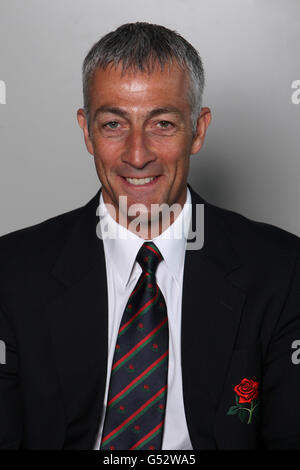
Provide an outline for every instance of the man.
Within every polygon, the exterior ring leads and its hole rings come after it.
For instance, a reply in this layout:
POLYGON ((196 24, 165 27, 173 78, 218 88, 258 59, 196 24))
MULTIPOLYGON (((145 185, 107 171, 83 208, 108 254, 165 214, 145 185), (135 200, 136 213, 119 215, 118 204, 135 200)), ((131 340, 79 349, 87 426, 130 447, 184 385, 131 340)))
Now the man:
POLYGON ((287 449, 300 448, 300 373, 295 346, 300 338, 300 293, 299 238, 273 226, 255 222, 233 212, 215 207, 203 200, 187 183, 190 156, 201 149, 211 117, 210 109, 200 106, 204 81, 201 61, 195 49, 179 35, 161 26, 137 23, 122 26, 96 43, 85 59, 83 68, 84 108, 77 113, 88 151, 93 155, 102 188, 87 205, 34 226, 2 237, 0 241, 0 338, 6 349, 6 356, 0 365, 0 448, 51 449, 287 449), (173 227, 197 227, 197 205, 204 206, 204 247, 188 250, 186 231, 181 237, 169 236, 173 227), (162 221, 163 211, 150 212, 154 204, 179 207, 166 226, 162 221), (130 210, 135 204, 139 209, 139 232, 133 228, 136 214, 130 210), (128 206, 121 205, 123 195, 128 206))

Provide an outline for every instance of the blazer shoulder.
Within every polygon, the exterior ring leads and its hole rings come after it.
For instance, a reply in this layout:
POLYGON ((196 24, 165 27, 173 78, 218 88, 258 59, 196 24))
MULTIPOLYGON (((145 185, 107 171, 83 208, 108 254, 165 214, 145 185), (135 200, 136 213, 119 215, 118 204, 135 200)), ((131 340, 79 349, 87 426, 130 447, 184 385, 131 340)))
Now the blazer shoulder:
POLYGON ((42 236, 43 238, 50 237, 53 233, 58 232, 62 229, 62 230, 68 226, 76 216, 82 209, 82 207, 70 211, 58 215, 38 223, 0 236, 0 249, 4 247, 6 249, 11 246, 15 248, 18 243, 25 241, 31 242, 38 240, 42 236))
POLYGON ((275 256, 290 257, 294 258, 300 256, 300 237, 293 233, 272 224, 252 219, 246 216, 231 210, 226 209, 215 206, 209 204, 211 210, 215 216, 221 218, 223 221, 232 244, 235 250, 238 251, 240 256, 250 258, 254 256, 257 260, 261 256, 261 258, 275 256))
POLYGON ((10 274, 16 276, 17 271, 22 270, 22 266, 37 263, 41 263, 47 260, 50 264, 52 259, 58 253, 63 246, 72 227, 83 210, 83 206, 67 212, 60 214, 34 225, 8 233, 0 237, 0 278, 10 274))

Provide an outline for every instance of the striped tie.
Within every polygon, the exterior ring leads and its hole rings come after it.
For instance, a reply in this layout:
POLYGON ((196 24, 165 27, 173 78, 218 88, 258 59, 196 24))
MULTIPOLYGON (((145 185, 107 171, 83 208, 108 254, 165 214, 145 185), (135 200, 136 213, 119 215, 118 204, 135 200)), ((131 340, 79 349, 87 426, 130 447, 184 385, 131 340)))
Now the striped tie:
POLYGON ((121 322, 118 334, 112 366, 106 414, 104 424, 100 449, 105 450, 152 450, 161 449, 167 390, 168 356, 168 345, 169 339, 167 310, 164 297, 156 282, 156 269, 163 257, 153 242, 145 242, 138 253, 137 260, 143 270, 137 283, 128 300, 121 322))

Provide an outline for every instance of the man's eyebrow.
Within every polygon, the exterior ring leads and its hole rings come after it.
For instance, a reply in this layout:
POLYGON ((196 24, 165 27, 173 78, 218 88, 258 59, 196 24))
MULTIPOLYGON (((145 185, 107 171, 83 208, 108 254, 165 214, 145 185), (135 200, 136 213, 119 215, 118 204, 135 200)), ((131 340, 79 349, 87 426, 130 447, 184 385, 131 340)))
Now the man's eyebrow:
MULTIPOLYGON (((182 116, 182 114, 180 110, 174 106, 170 105, 170 106, 154 108, 148 113, 147 118, 151 118, 157 116, 161 114, 176 114, 180 116, 182 116)), ((111 113, 126 118, 129 116, 127 112, 122 109, 118 107, 113 106, 109 106, 103 105, 96 109, 94 116, 95 120, 99 113, 111 113)))
POLYGON ((125 118, 128 117, 128 113, 120 108, 112 106, 108 106, 104 105, 96 109, 94 116, 94 121, 98 115, 98 114, 103 113, 110 113, 118 115, 125 118))
POLYGON ((150 111, 148 115, 149 118, 151 118, 161 114, 176 114, 180 116, 182 115, 182 113, 179 109, 174 106, 170 105, 170 106, 156 108, 150 111))

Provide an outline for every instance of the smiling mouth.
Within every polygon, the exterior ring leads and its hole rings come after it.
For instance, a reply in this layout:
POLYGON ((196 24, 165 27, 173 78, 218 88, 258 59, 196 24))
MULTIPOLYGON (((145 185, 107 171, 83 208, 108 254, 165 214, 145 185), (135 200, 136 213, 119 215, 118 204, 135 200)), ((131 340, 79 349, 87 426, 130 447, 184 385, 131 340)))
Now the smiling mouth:
POLYGON ((122 177, 126 182, 132 185, 137 186, 147 185, 151 183, 159 178, 159 176, 150 176, 152 177, 138 178, 134 178, 122 177))

